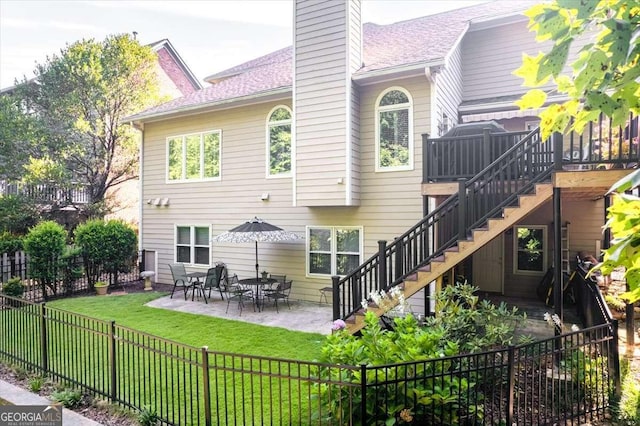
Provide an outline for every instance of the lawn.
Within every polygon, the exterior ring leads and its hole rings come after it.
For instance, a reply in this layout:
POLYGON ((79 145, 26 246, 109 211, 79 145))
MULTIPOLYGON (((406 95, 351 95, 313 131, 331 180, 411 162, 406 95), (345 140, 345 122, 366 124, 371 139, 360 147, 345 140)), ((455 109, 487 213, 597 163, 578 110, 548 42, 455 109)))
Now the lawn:
POLYGON ((207 346, 212 351, 228 352, 311 361, 318 358, 325 337, 320 334, 294 331, 208 316, 172 311, 144 306, 148 302, 166 294, 158 292, 137 293, 114 297, 85 297, 71 298, 50 302, 47 306, 85 315, 104 320, 115 320, 117 324, 161 337, 197 347, 207 346))

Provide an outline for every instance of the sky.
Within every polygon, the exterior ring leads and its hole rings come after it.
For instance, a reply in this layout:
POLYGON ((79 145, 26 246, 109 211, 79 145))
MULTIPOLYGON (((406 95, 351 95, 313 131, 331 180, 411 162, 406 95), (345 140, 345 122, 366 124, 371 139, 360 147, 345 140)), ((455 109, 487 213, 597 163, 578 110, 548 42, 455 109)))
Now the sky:
MULTIPOLYGON (((146 44, 167 38, 197 78, 201 81, 207 76, 292 44, 292 0, 185 0, 181 1, 157 0, 128 1, 76 0, 69 1, 47 0, 0 0, 0 88, 12 86, 16 79, 31 78, 36 63, 43 63, 48 55, 57 54, 67 45, 82 39, 102 40, 109 35, 136 31, 139 42, 146 44)), ((471 5, 484 0, 363 0, 363 22, 386 24, 471 5)))

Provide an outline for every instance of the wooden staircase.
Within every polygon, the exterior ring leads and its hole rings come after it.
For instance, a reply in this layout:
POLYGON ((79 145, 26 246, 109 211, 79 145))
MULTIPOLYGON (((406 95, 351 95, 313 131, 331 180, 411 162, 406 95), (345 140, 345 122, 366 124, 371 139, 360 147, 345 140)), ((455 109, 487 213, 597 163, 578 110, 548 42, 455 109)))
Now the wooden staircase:
MULTIPOLYGON (((471 237, 466 240, 458 241, 457 245, 446 250, 443 255, 434 259, 427 265, 419 268, 417 272, 405 278, 402 284, 404 296, 408 298, 425 288, 431 283, 437 280, 469 256, 499 235, 504 232, 552 197, 553 187, 551 183, 540 183, 535 185, 535 192, 519 196, 517 205, 504 208, 502 212, 502 217, 489 219, 485 227, 473 230, 471 237)), ((364 310, 360 310, 354 315, 346 319, 347 329, 353 334, 364 327, 364 310)), ((395 305, 393 304, 386 305, 385 309, 370 305, 367 311, 372 311, 379 317, 395 305)))

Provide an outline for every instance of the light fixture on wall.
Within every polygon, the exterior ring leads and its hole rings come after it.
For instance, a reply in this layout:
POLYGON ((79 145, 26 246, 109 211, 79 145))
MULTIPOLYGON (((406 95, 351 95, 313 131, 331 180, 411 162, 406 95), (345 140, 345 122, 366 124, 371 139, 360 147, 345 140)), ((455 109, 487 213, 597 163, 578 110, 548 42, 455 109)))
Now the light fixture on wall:
POLYGON ((262 192, 261 199, 263 201, 268 201, 270 197, 270 196, 269 192, 264 192, 263 194, 262 192))
POLYGON ((163 198, 160 203, 162 205, 160 206, 168 207, 170 203, 170 199, 168 198, 163 198))
POLYGON ((160 198, 156 198, 155 200, 154 198, 153 205, 158 206, 160 206, 161 201, 160 198))

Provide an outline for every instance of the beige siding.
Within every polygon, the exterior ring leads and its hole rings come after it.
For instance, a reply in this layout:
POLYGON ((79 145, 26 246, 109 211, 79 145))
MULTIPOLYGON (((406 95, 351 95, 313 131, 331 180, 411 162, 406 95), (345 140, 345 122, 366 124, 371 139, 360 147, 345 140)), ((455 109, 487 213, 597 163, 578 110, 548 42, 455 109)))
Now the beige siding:
MULTIPOLYGON (((444 68, 441 73, 437 75, 438 97, 438 107, 437 114, 441 120, 443 113, 447 115, 449 122, 449 128, 456 124, 458 120, 458 108, 462 100, 462 92, 463 88, 462 75, 462 68, 461 47, 459 44, 452 52, 444 68)), ((438 136, 434 133, 434 137, 438 136)), ((434 132, 438 129, 433 129, 434 132)))
MULTIPOLYGON (((388 85, 366 86, 353 101, 359 107, 360 129, 359 148, 354 148, 353 165, 359 175, 360 207, 293 207, 291 178, 265 179, 266 116, 278 103, 274 102, 146 124, 144 139, 145 145, 143 199, 168 197, 171 203, 167 208, 143 204, 143 227, 142 248, 156 251, 158 255, 158 282, 169 283, 171 279, 167 264, 174 260, 174 225, 211 225, 212 235, 216 235, 256 216, 303 236, 307 226, 362 226, 364 239, 363 261, 377 250, 377 240, 391 241, 419 221, 422 215, 421 184, 421 133, 428 131, 430 97, 426 78, 416 78, 394 83, 410 91, 414 101, 415 164, 413 171, 374 173, 374 127, 376 98, 388 85), (202 131, 211 129, 222 129, 222 177, 220 181, 172 184, 166 183, 166 136, 202 131), (261 201, 260 197, 263 192, 270 192, 269 201, 261 201)), ((294 282, 292 298, 319 301, 318 289, 330 285, 330 278, 306 277, 305 241, 294 242, 258 244, 260 268, 275 273, 286 273, 294 282)), ((228 265, 230 272, 246 278, 255 274, 253 244, 216 244, 212 245, 211 262, 222 261, 228 265)), ((312 149, 322 153, 325 145, 318 142, 312 149)))
POLYGON ((342 206, 351 204, 347 191, 354 186, 346 184, 350 176, 351 165, 348 155, 353 135, 350 129, 350 98, 349 69, 354 61, 353 56, 359 56, 359 35, 350 36, 352 17, 359 19, 359 6, 350 2, 326 2, 297 0, 295 10, 295 81, 294 90, 296 114, 296 203, 301 206, 342 206), (351 49, 357 44, 358 50, 352 53, 351 49))
MULTIPOLYGON (((522 53, 535 56, 540 52, 548 52, 552 45, 548 42, 538 43, 535 39, 535 33, 528 31, 526 21, 510 24, 477 31, 472 31, 465 35, 462 45, 462 76, 464 83, 464 101, 521 94, 529 89, 522 86, 523 80, 512 73, 522 65, 522 53)), ((567 63, 562 73, 570 75, 572 71, 570 64, 577 56, 578 51, 595 37, 596 32, 588 32, 572 43, 567 63)), ((550 89, 555 87, 550 83, 540 88, 550 89)))
POLYGON ((535 42, 534 33, 529 32, 525 21, 468 33, 463 40, 462 49, 462 57, 464 89, 464 100, 480 99, 519 94, 525 90, 522 86, 522 79, 512 74, 522 64, 522 53, 526 52, 530 55, 536 55, 539 50, 544 50, 546 46, 535 42))

